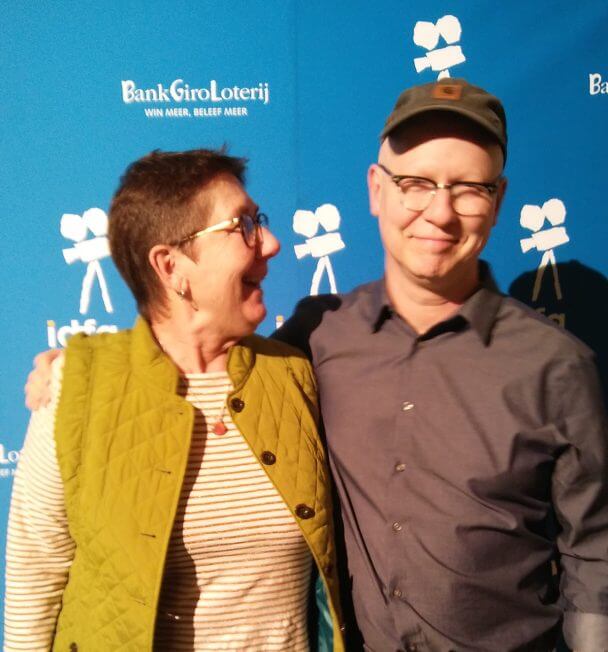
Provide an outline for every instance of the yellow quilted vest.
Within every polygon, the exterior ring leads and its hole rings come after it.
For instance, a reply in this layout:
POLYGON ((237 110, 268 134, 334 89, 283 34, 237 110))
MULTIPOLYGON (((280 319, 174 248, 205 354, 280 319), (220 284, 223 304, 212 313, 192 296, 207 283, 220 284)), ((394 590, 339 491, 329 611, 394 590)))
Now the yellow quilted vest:
MULTIPOLYGON (((55 433, 58 460, 64 485, 69 528, 77 546, 55 632, 54 650, 70 651, 152 651, 157 608, 166 554, 187 462, 193 422, 193 406, 177 395, 178 370, 157 346, 147 324, 141 317, 131 331, 93 336, 74 335, 67 348, 55 433)), ((319 623, 320 649, 342 651, 329 478, 324 450, 317 433, 317 404, 315 385, 309 363, 296 349, 253 335, 231 349, 227 368, 234 386, 228 405, 232 418, 295 517, 315 559, 329 612, 319 623)))

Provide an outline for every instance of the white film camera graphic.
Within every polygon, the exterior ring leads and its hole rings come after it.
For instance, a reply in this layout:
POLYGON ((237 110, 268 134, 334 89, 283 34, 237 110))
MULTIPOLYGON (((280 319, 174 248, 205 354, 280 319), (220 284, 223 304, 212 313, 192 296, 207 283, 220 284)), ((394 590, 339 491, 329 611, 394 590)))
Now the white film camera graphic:
POLYGON ((335 277, 329 256, 333 253, 342 250, 346 246, 337 230, 340 226, 341 218, 338 209, 333 204, 322 204, 314 212, 307 210, 297 210, 293 217, 293 230, 297 233, 306 237, 305 243, 293 246, 296 257, 300 259, 308 255, 319 260, 311 281, 310 295, 317 295, 324 271, 327 275, 331 293, 337 293, 335 277), (320 226, 327 232, 321 235, 316 235, 320 226))
POLYGON ((466 61, 461 46, 455 44, 461 39, 462 29, 458 18, 452 15, 445 15, 435 23, 427 21, 419 21, 414 25, 413 40, 415 44, 428 50, 426 56, 414 58, 415 69, 419 73, 429 68, 438 73, 437 79, 450 78, 449 68, 466 61), (435 49, 441 37, 447 46, 435 49))
POLYGON ((563 225, 566 217, 566 207, 560 199, 553 198, 546 201, 542 206, 534 205, 523 205, 520 214, 520 222, 521 226, 533 232, 531 236, 520 240, 522 252, 526 253, 535 249, 543 254, 537 272, 533 289, 532 301, 536 301, 539 295, 542 279, 546 268, 550 263, 552 267, 554 290, 558 300, 562 300, 562 293, 554 250, 557 247, 569 242, 569 238, 563 225), (546 221, 550 222, 550 228, 541 230, 546 221))
POLYGON ((112 313, 113 309, 105 278, 99 261, 110 255, 107 236, 108 220, 106 213, 100 208, 90 208, 81 215, 67 213, 62 215, 60 225, 60 232, 66 238, 75 242, 74 246, 62 250, 65 261, 69 265, 77 261, 88 264, 82 284, 79 309, 81 314, 85 314, 89 308, 91 292, 95 277, 97 278, 106 312, 112 313), (87 239, 89 231, 94 237, 87 239))

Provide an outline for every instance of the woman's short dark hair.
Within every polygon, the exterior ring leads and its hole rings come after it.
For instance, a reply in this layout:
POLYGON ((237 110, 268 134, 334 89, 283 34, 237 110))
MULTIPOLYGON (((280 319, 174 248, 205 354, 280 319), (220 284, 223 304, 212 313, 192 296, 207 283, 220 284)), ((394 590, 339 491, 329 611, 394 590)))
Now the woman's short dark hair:
POLYGON ((121 178, 119 186, 113 198, 109 213, 109 243, 114 262, 135 297, 140 313, 149 319, 151 309, 163 308, 165 300, 164 290, 148 259, 148 255, 153 245, 173 243, 204 227, 210 213, 210 203, 201 192, 219 174, 230 174, 243 183, 246 166, 246 159, 228 156, 224 147, 217 151, 202 149, 179 152, 164 152, 156 150, 131 164, 121 178))

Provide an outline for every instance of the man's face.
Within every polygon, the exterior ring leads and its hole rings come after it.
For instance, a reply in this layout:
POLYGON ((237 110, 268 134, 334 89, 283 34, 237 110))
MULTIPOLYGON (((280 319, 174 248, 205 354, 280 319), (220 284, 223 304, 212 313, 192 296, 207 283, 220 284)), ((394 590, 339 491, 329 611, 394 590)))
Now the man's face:
MULTIPOLYGON (((385 252, 385 270, 388 283, 405 281, 417 286, 439 291, 450 291, 459 287, 463 293, 472 291, 477 283, 477 261, 494 224, 506 184, 503 178, 498 183, 498 190, 491 199, 486 213, 482 215, 464 216, 457 214, 452 206, 450 190, 438 189, 428 208, 422 211, 414 211, 404 207, 404 195, 387 174, 376 165, 371 165, 368 175, 371 213, 379 219, 380 232, 385 252)), ((459 181, 494 183, 499 179, 502 167, 502 154, 498 145, 484 143, 477 138, 473 129, 459 123, 449 126, 435 118, 416 122, 404 129, 396 139, 385 140, 380 149, 379 161, 395 175, 408 175, 430 179, 436 183, 451 184, 459 181)))
MULTIPOLYGON (((278 241, 267 228, 262 229, 262 242, 253 247, 247 246, 238 227, 233 230, 208 233, 193 241, 192 259, 184 255, 180 260, 180 272, 188 282, 192 298, 204 323, 221 336, 238 338, 253 333, 266 314, 261 283, 268 271, 268 260, 278 253, 280 246, 278 241)), ((210 186, 204 189, 205 199, 211 206, 210 219, 201 229, 244 214, 256 215, 258 208, 237 179, 230 175, 222 175, 213 181, 210 186)))

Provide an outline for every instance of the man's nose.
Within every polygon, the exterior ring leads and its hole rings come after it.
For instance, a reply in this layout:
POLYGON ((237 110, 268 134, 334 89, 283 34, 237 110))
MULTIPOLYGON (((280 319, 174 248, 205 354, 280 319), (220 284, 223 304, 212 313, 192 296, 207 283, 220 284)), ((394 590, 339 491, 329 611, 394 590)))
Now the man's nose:
POLYGON ((447 225, 457 219, 457 215, 453 208, 451 190, 450 188, 438 188, 433 191, 433 196, 429 205, 423 214, 424 218, 428 221, 439 226, 447 225))
POLYGON ((257 257, 267 259, 271 258, 277 255, 280 249, 280 242, 267 227, 263 227, 261 231, 262 237, 256 248, 256 253, 257 257))

